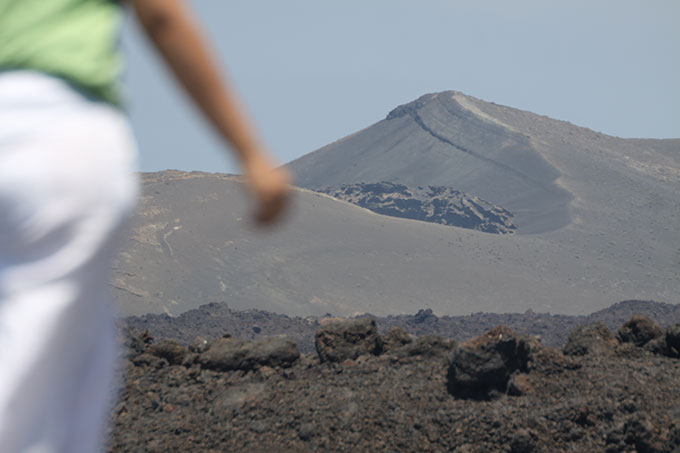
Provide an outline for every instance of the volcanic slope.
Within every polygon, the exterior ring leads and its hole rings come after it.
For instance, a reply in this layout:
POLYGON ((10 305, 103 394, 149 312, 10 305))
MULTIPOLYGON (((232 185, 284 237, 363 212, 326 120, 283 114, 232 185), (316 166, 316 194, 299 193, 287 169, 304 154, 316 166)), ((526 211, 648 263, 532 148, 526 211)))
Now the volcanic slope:
POLYGON ((252 228, 241 181, 233 176, 169 171, 143 175, 143 195, 124 249, 116 260, 112 285, 122 315, 161 313, 177 315, 210 302, 227 302, 232 309, 258 309, 291 315, 349 315, 362 312, 384 315, 413 312, 415 308, 430 307, 437 315, 461 315, 476 312, 522 312, 529 309, 539 312, 582 314, 606 307, 619 300, 634 298, 676 303, 680 287, 676 268, 653 261, 622 260, 608 250, 614 246, 593 247, 531 235, 499 235, 405 219, 384 216, 306 189, 295 189, 294 209, 284 226, 265 233, 252 228))
POLYGON ((588 242, 600 240, 602 234, 619 243, 643 241, 645 246, 633 251, 630 247, 614 247, 609 251, 620 258, 648 260, 650 255, 639 250, 659 250, 663 264, 680 264, 679 236, 675 227, 679 222, 680 140, 621 139, 532 113, 490 103, 453 91, 423 96, 390 112, 384 120, 289 163, 299 186, 313 189, 359 183, 391 182, 413 187, 432 185, 447 186, 484 199, 512 212, 520 234, 540 234, 566 228, 562 236, 586 235, 582 240, 588 242))

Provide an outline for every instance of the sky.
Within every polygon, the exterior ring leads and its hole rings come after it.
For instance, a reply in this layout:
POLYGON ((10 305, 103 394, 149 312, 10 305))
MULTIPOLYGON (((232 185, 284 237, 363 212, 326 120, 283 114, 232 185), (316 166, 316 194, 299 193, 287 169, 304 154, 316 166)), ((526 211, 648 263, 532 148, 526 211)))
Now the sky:
MULTIPOLYGON (((428 93, 453 89, 489 101, 560 119, 604 133, 622 137, 680 138, 680 0, 577 0, 550 2, 543 0, 345 0, 341 1, 305 0, 196 0, 187 2, 203 26, 224 73, 235 87, 265 142, 283 164, 383 119, 391 109, 428 93)), ((126 86, 130 117, 140 148, 140 169, 145 172, 171 169, 237 173, 241 171, 230 153, 175 84, 139 30, 131 13, 127 15, 122 32, 122 43, 127 55, 126 86)))

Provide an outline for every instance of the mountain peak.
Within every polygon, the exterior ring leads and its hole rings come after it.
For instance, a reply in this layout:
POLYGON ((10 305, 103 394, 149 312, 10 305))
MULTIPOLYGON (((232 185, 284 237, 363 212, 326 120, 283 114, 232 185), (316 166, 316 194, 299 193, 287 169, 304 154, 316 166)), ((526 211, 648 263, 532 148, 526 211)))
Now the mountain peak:
POLYGON ((406 115, 412 115, 418 111, 421 108, 434 99, 444 93, 452 93, 450 92, 443 92, 441 93, 432 93, 426 94, 411 102, 397 106, 397 107, 390 111, 386 117, 386 120, 390 120, 402 117, 406 115))
POLYGON ((415 188, 422 186, 445 186, 486 200, 495 205, 512 212, 517 211, 517 226, 520 233, 533 233, 549 231, 562 227, 570 222, 568 202, 573 198, 569 192, 555 183, 560 174, 534 146, 528 135, 506 125, 491 114, 484 111, 486 103, 456 91, 444 91, 424 95, 409 103, 398 106, 387 115, 386 119, 360 132, 292 162, 290 166, 301 186, 312 189, 361 183, 392 182, 415 188))

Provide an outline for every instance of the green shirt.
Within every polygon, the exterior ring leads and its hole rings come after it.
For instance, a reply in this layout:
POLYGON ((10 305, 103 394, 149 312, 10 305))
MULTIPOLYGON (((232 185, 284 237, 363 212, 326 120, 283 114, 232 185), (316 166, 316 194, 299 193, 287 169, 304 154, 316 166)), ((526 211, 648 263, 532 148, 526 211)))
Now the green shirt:
POLYGON ((94 96, 118 105, 121 101, 118 82, 122 66, 122 58, 117 50, 116 42, 121 11, 120 2, 115 0, 0 0, 0 69, 31 69, 62 77, 94 96))

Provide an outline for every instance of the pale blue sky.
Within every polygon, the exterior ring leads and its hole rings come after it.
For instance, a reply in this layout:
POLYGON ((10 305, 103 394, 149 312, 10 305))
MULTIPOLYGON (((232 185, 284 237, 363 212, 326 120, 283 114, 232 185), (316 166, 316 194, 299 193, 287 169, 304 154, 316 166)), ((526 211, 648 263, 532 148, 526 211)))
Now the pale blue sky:
MULTIPOLYGON (((206 30, 264 139, 283 164, 384 118, 391 109, 429 92, 456 90, 488 101, 528 110, 616 136, 633 137, 680 138, 680 1, 574 0, 559 2, 540 0, 451 1, 354 0, 332 1, 314 0, 197 0, 189 2, 206 30)), ((131 118, 139 140, 142 171, 173 169, 219 172, 239 172, 235 162, 174 85, 130 20, 123 28, 123 43, 128 55, 127 83, 131 118)))

